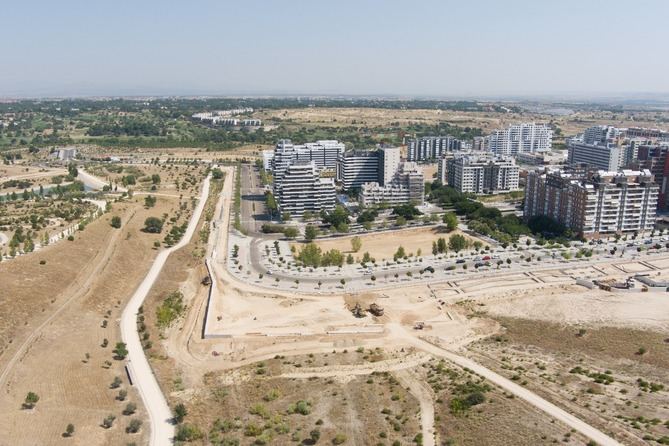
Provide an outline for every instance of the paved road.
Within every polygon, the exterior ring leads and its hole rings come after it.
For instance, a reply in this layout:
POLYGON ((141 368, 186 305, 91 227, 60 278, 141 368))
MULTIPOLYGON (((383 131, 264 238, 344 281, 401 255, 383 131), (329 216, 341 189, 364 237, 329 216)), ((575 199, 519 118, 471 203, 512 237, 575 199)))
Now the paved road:
POLYGON ((241 209, 241 221, 244 228, 249 235, 260 235, 260 229, 262 224, 269 221, 266 212, 265 206, 264 189, 259 176, 259 172, 255 166, 251 165, 242 164, 240 170, 235 173, 240 176, 242 196, 241 209))
MULTIPOLYGON (((299 289, 291 288, 295 293, 314 293, 314 286, 320 281, 323 285, 319 288, 324 292, 332 292, 334 287, 348 292, 385 289, 420 284, 433 284, 477 278, 489 278, 515 274, 521 274, 542 271, 582 268, 600 264, 612 264, 662 259, 669 257, 669 253, 664 248, 650 255, 637 253, 622 242, 618 244, 619 252, 627 248, 624 256, 597 255, 590 258, 563 260, 558 254, 554 260, 546 253, 533 250, 519 252, 515 251, 495 252, 505 261, 508 257, 514 261, 510 266, 505 263, 503 268, 497 269, 496 265, 497 259, 491 260, 492 265, 478 270, 473 265, 478 262, 473 259, 486 254, 465 255, 462 259, 468 266, 467 270, 462 270, 462 264, 456 264, 454 259, 439 261, 426 257, 424 262, 399 265, 370 267, 377 280, 372 283, 370 279, 372 273, 364 275, 360 267, 354 272, 347 266, 339 273, 335 267, 321 274, 300 272, 296 269, 288 270, 281 269, 273 265, 271 277, 281 279, 284 286, 291 286, 295 278, 299 279, 300 283, 299 289), (546 259, 540 262, 534 261, 530 263, 525 262, 519 257, 529 253, 540 256, 546 259), (430 265, 434 267, 435 273, 426 273, 421 276, 418 272, 430 265), (451 271, 445 270, 446 265, 455 265, 456 269, 451 271), (343 278, 346 282, 345 288, 341 287, 339 281, 343 278), (405 274, 410 271, 414 274, 410 280, 405 274), (398 279, 394 279, 394 274, 398 274, 398 279)), ((258 273, 269 274, 268 269, 261 258, 264 245, 271 245, 270 239, 254 238, 250 244, 249 262, 245 266, 254 272, 254 277, 258 273)), ((259 285, 267 288, 276 289, 274 282, 269 280, 259 285)), ((607 250, 615 245, 606 245, 607 250)), ((603 245, 595 248, 605 249, 603 245)))
POLYGON ((141 396, 150 418, 151 430, 150 445, 159 446, 171 444, 174 433, 173 416, 144 352, 136 326, 136 316, 139 309, 160 273, 169 255, 173 252, 188 244, 194 233, 208 197, 210 185, 210 175, 204 182, 199 202, 188 225, 186 232, 179 243, 168 249, 161 251, 156 258, 150 270, 131 298, 123 312, 120 325, 122 339, 127 345, 128 354, 127 363, 134 384, 137 388, 141 396))
MULTIPOLYGON (((391 333, 403 340, 407 340, 421 350, 443 358, 461 366, 468 368, 514 395, 524 400, 557 419, 591 439, 601 446, 621 446, 618 442, 604 433, 555 405, 549 402, 527 389, 473 361, 450 351, 445 350, 422 339, 417 338, 414 334, 395 324, 389 324, 388 327, 391 333)), ((226 247, 228 234, 226 224, 217 225, 218 232, 222 232, 219 242, 218 252, 222 257, 226 257, 226 247)), ((429 438, 433 428, 428 419, 422 426, 426 432, 426 438, 429 438)), ((213 262, 216 268, 220 266, 222 271, 227 271, 226 266, 213 262)), ((574 264, 564 264, 560 267, 574 267, 574 264)), ((425 412, 429 412, 430 408, 426 406, 422 408, 425 412)), ((233 280, 240 280, 236 276, 230 275, 233 280)), ((242 286, 246 285, 243 280, 238 284, 242 286)), ((404 286, 404 284, 394 284, 394 286, 404 286)), ((591 262, 584 262, 580 265, 588 264, 591 262)), ((212 258, 216 261, 216 253, 212 258)), ((223 205, 222 212, 227 207, 223 205)), ((532 270, 537 270, 536 266, 532 270)))

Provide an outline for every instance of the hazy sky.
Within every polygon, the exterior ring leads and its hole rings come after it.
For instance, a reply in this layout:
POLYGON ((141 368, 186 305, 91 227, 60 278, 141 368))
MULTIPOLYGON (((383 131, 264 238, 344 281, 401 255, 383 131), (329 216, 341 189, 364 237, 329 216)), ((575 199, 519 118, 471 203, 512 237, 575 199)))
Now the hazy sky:
POLYGON ((0 95, 265 94, 369 94, 445 96, 632 93, 637 92, 669 92, 669 0, 563 0, 555 1, 533 0, 414 0, 398 1, 350 0, 182 1, 124 0, 102 1, 35 0, 3 2, 0 7, 0 95))

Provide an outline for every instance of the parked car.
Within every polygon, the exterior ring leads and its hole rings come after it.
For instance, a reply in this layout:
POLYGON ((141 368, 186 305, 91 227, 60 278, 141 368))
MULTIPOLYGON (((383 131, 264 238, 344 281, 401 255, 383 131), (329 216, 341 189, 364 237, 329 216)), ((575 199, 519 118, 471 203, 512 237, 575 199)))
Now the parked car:
POLYGON ((455 263, 457 264, 461 264, 467 262, 463 259, 457 259, 455 263))

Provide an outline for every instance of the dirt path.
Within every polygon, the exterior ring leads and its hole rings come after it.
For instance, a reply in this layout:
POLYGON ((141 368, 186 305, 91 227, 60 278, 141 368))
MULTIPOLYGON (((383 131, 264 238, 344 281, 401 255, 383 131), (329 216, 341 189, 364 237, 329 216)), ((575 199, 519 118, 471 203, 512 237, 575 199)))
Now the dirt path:
POLYGON ((128 354, 127 359, 127 364, 135 384, 141 396, 150 418, 151 428, 150 444, 154 446, 170 444, 174 435, 174 428, 171 411, 146 356, 137 330, 136 319, 138 311, 159 275, 169 255, 173 252, 188 244, 198 224, 208 196, 211 176, 207 176, 204 182, 198 204, 194 211, 185 233, 180 242, 168 249, 161 251, 156 258, 148 273, 131 298, 123 312, 120 325, 123 340, 127 345, 128 354))
POLYGON ((393 372, 415 367, 424 363, 430 360, 430 356, 423 354, 413 354, 407 357, 380 361, 367 364, 353 365, 343 365, 309 368, 303 369, 299 372, 287 373, 281 375, 279 377, 295 379, 306 379, 314 377, 351 377, 361 375, 369 375, 376 372, 393 372))
POLYGON ((413 336, 401 326, 397 325, 393 327, 393 332, 399 337, 403 337, 418 349, 443 358, 464 368, 468 368, 505 390, 522 399, 591 439, 601 446, 622 446, 619 442, 573 415, 544 399, 527 389, 483 366, 470 359, 444 349, 427 341, 413 336), (403 336, 400 332, 405 332, 403 336))
POLYGON ((435 436, 434 417, 435 412, 433 395, 430 389, 409 370, 400 370, 395 373, 395 375, 403 386, 406 387, 413 396, 418 399, 420 407, 421 428, 423 437, 423 446, 435 446, 436 442, 435 436))

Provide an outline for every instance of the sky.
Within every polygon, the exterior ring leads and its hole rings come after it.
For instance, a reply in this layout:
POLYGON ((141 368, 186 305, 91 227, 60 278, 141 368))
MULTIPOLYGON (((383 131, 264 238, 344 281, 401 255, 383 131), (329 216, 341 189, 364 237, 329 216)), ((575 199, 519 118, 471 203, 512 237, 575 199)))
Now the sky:
POLYGON ((66 0, 0 1, 0 96, 183 95, 370 95, 443 97, 640 94, 669 93, 669 0, 549 0, 336 0, 219 0, 163 1, 146 0, 82 1, 66 0))

